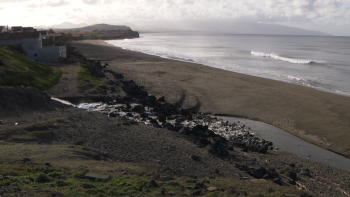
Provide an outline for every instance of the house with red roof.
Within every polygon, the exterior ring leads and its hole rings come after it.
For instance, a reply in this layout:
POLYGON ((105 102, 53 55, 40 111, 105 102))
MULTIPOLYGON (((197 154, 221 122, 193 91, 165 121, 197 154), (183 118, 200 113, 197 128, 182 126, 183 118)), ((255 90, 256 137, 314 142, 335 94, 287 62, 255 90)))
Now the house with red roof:
POLYGON ((32 28, 26 28, 18 27, 12 28, 11 26, 11 32, 0 33, 0 46, 17 45, 21 45, 27 57, 32 60, 40 62, 52 62, 56 61, 60 57, 66 57, 66 46, 61 46, 43 47, 42 43, 42 39, 41 32, 36 31, 32 28))

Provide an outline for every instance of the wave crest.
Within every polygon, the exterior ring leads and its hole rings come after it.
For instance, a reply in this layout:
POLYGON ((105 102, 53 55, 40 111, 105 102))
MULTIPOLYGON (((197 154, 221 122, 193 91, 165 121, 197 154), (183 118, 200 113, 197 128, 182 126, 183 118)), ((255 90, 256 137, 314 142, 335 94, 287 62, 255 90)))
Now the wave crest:
POLYGON ((262 57, 268 57, 279 60, 286 61, 291 63, 300 64, 307 64, 314 63, 314 61, 305 59, 298 59, 283 57, 273 53, 267 54, 269 53, 265 53, 259 52, 251 51, 251 55, 262 57))

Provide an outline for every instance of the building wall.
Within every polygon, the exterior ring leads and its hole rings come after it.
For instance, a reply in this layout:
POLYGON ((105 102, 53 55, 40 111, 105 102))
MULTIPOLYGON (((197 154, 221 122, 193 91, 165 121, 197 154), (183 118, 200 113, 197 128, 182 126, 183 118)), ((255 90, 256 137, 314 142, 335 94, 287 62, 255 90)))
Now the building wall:
POLYGON ((0 40, 0 46, 3 45, 22 45, 22 46, 25 51, 30 50, 36 50, 40 48, 42 48, 42 40, 39 38, 31 38, 33 39, 29 39, 13 40, 0 40))
POLYGON ((63 57, 66 58, 67 56, 66 47, 64 46, 60 46, 56 47, 44 47, 38 50, 37 57, 33 56, 33 57, 37 58, 32 60, 37 60, 40 62, 52 62, 56 61, 59 57, 63 57))
POLYGON ((42 39, 38 38, 33 39, 12 40, 0 40, 0 46, 3 45, 22 45, 23 48, 26 53, 26 55, 29 59, 40 62, 52 62, 56 61, 58 57, 62 57, 66 58, 67 56, 66 47, 64 46, 52 47, 42 47, 42 39))

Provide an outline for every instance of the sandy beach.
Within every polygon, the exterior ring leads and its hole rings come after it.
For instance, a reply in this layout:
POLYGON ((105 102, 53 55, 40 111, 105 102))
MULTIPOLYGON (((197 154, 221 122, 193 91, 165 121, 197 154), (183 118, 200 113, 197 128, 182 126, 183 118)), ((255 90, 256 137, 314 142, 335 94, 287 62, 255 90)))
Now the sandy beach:
POLYGON ((350 97, 343 96, 320 91, 310 88, 267 79, 222 70, 189 62, 178 61, 121 49, 108 44, 100 40, 89 40, 87 41, 75 42, 71 43, 77 50, 90 59, 99 60, 110 65, 110 69, 123 74, 128 80, 132 80, 144 88, 153 96, 165 96, 166 100, 183 108, 197 110, 204 113, 211 113, 215 115, 222 115, 240 117, 264 122, 275 126, 293 134, 305 140, 350 158, 350 145, 348 141, 350 137, 350 97))

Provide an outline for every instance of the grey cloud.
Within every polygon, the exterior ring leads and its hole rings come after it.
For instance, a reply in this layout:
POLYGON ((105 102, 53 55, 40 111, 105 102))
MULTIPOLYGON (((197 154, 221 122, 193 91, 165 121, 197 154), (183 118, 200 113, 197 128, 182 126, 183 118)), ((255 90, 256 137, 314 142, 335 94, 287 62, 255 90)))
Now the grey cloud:
POLYGON ((41 7, 57 7, 64 6, 70 4, 70 3, 64 0, 61 0, 57 2, 52 2, 50 1, 46 3, 37 4, 33 3, 27 5, 26 7, 32 9, 38 8, 41 7))
POLYGON ((97 0, 82 0, 83 2, 84 3, 89 5, 93 5, 97 3, 99 1, 97 0))
POLYGON ((33 3, 28 5, 25 7, 32 8, 36 8, 40 6, 38 5, 33 3))
POLYGON ((64 0, 61 0, 57 2, 53 2, 49 1, 49 2, 45 4, 45 6, 52 7, 58 7, 70 4, 70 3, 64 0))
POLYGON ((185 4, 194 4, 195 0, 182 0, 182 3, 185 4))
POLYGON ((0 0, 0 3, 10 3, 23 2, 29 2, 32 0, 0 0))
POLYGON ((3 10, 5 8, 0 7, 0 10, 3 10))

